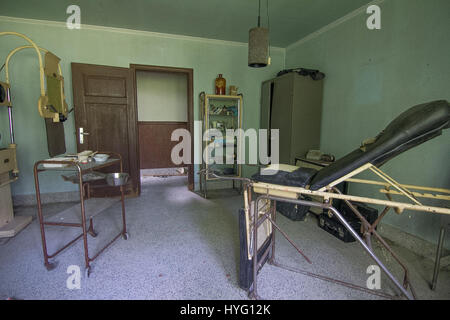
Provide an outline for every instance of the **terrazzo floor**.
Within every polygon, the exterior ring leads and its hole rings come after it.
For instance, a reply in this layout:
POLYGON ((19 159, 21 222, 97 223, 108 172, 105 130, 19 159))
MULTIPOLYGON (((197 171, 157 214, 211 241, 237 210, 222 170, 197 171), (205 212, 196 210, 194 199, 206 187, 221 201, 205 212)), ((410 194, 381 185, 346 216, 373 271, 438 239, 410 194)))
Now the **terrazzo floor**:
MULTIPOLYGON (((145 177, 140 197, 126 199, 128 241, 120 238, 92 263, 92 273, 88 279, 84 273, 83 243, 81 239, 52 260, 58 263, 54 270, 48 272, 44 266, 39 225, 36 216, 36 206, 15 208, 17 215, 34 215, 33 222, 15 237, 0 241, 0 299, 11 297, 19 299, 237 299, 248 299, 247 293, 238 286, 239 258, 238 211, 242 204, 242 197, 232 190, 210 191, 211 198, 206 199, 187 190, 187 178, 183 176, 168 177, 145 177), (68 289, 69 266, 80 266, 81 280, 79 289, 68 289)), ((313 262, 310 266, 278 232, 276 252, 278 261, 365 287, 368 276, 366 270, 373 262, 357 243, 343 243, 317 226, 317 219, 313 216, 308 216, 305 222, 293 222, 278 214, 278 223, 293 239, 313 262)), ((333 283, 291 272, 266 264, 258 276, 258 294, 265 299, 352 299, 361 300, 382 298, 333 283)), ((433 271, 433 261, 412 252, 394 243, 389 243, 409 267, 411 279, 419 299, 450 299, 450 267, 442 267, 436 292, 429 289, 433 271)), ((103 208, 101 213, 94 218, 94 226, 99 235, 95 238, 89 237, 89 250, 93 254, 121 230, 120 203, 115 200, 99 202, 95 198, 92 205, 103 208)), ((46 227, 50 253, 79 233, 78 228, 46 227)), ((70 221, 70 209, 77 203, 45 204, 44 211, 47 219, 70 221), (69 213, 67 217, 60 212, 69 213)), ((381 290, 390 293, 396 292, 388 279, 383 275, 381 279, 381 290)), ((389 266, 394 262, 384 251, 376 250, 389 266)), ((394 274, 401 279, 399 269, 394 267, 394 274)))

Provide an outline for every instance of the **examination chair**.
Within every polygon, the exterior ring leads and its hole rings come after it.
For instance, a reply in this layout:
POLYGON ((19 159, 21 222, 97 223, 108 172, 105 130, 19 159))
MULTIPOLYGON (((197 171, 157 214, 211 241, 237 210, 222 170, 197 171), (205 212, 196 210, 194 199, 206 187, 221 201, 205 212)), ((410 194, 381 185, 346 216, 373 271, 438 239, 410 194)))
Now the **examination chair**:
POLYGON ((333 183, 353 171, 369 163, 374 166, 379 167, 406 150, 410 149, 442 134, 442 130, 449 128, 450 108, 448 101, 441 100, 415 106, 407 110, 390 123, 382 132, 373 139, 366 140, 360 147, 326 167, 320 170, 316 170, 311 168, 300 168, 292 172, 279 171, 273 175, 255 174, 252 179, 259 182, 264 182, 288 186, 307 187, 311 190, 321 190, 331 185, 334 186, 338 183, 333 183))
POLYGON ((250 179, 242 179, 244 184, 244 206, 239 213, 240 237, 240 268, 239 281, 240 287, 249 291, 250 297, 257 299, 257 274, 267 261, 271 264, 288 270, 339 284, 387 298, 399 298, 398 294, 390 295, 379 290, 373 290, 335 279, 280 264, 275 259, 275 233, 272 228, 277 229, 310 264, 312 262, 276 223, 276 202, 281 201, 307 207, 315 207, 325 209, 330 216, 334 216, 350 233, 400 291, 400 296, 415 300, 416 295, 409 279, 408 270, 405 265, 376 231, 376 226, 387 212, 392 208, 399 214, 406 210, 420 211, 430 213, 450 215, 450 208, 446 207, 435 207, 422 204, 417 198, 425 198, 444 201, 450 201, 450 190, 441 188, 433 188, 400 184, 379 169, 386 162, 404 152, 442 134, 442 130, 449 128, 450 118, 450 105, 444 99, 414 106, 401 114, 374 138, 365 140, 361 146, 330 165, 319 170, 281 165, 271 165, 262 169, 250 179), (387 199, 372 198, 342 193, 336 186, 343 182, 364 184, 381 187, 379 192, 385 195, 387 199), (387 249, 395 261, 399 263, 404 272, 403 283, 399 282, 373 251, 371 237, 376 238, 381 246, 387 249), (361 222, 364 229, 362 237, 355 231, 344 217, 332 204, 337 199, 345 203, 361 222), (375 222, 370 224, 358 210, 355 203, 381 205, 385 207, 375 222), (372 172, 383 181, 357 179, 353 177, 365 171, 372 172), (402 200, 394 201, 393 195, 402 197, 402 200))

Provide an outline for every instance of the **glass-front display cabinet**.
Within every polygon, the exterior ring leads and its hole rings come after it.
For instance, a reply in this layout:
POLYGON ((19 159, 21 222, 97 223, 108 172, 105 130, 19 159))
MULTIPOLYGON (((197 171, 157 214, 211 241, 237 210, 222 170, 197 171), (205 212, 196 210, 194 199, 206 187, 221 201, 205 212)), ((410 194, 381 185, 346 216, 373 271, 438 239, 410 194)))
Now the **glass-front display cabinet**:
MULTIPOLYGON (((224 177, 241 177, 242 165, 238 163, 238 150, 240 150, 242 138, 241 131, 236 129, 242 129, 242 110, 243 102, 242 95, 233 96, 225 95, 210 95, 202 92, 200 95, 200 101, 203 125, 202 150, 202 169, 206 169, 224 177)), ((209 174, 200 174, 200 191, 206 199, 207 187, 208 180, 209 181, 218 179, 209 174)), ((235 182, 236 181, 232 180, 232 187, 236 189, 235 182)), ((239 190, 243 187, 240 183, 239 190)))

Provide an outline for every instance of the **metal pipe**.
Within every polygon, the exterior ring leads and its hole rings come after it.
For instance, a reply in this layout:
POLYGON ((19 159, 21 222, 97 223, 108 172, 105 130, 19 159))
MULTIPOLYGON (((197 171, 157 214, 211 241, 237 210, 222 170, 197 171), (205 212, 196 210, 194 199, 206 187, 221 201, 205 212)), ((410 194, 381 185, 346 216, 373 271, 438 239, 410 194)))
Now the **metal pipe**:
MULTIPOLYGON (((272 230, 272 251, 271 256, 269 262, 270 263, 274 263, 275 261, 275 233, 273 229, 272 230)), ((268 210, 272 210, 273 220, 275 223, 276 221, 276 201, 273 201, 273 206, 268 210)))
POLYGON ((81 211, 81 218, 82 222, 83 238, 84 251, 85 259, 85 268, 89 270, 90 266, 89 262, 90 262, 88 250, 87 235, 86 221, 85 208, 84 202, 83 187, 82 169, 78 163, 76 163, 75 166, 78 172, 79 186, 80 203, 81 211))
MULTIPOLYGON (((39 48, 31 39, 24 35, 16 32, 0 32, 0 36, 7 35, 12 35, 20 37, 27 41, 34 48, 36 52, 38 57, 40 76, 40 86, 41 96, 45 96, 45 82, 44 78, 45 78, 42 56, 40 52, 39 48)), ((6 76, 6 83, 9 83, 9 75, 7 71, 6 76)), ((8 67, 7 65, 6 68, 8 67)))
POLYGON ((258 218, 257 224, 257 228, 259 228, 265 221, 271 213, 271 211, 269 210, 260 218, 258 218))
MULTIPOLYGON (((121 196, 122 215, 122 235, 125 236, 127 232, 126 225, 126 215, 124 199, 125 195, 124 194, 124 188, 121 184, 120 188, 121 196)), ((119 154, 117 154, 120 160, 120 169, 122 173, 123 171, 123 165, 122 156, 119 154)))
POLYGON ((344 226, 360 244, 363 248, 380 267, 394 284, 395 284, 405 297, 413 301, 413 296, 408 292, 406 290, 390 272, 387 268, 360 237, 342 216, 338 210, 328 204, 316 203, 316 202, 301 200, 288 199, 272 196, 264 195, 259 198, 265 198, 271 200, 282 201, 308 206, 312 206, 327 209, 332 211, 338 219, 344 226))
POLYGON ((289 271, 298 273, 315 278, 325 281, 331 282, 340 285, 353 289, 357 290, 385 298, 391 299, 395 299, 396 297, 391 295, 380 292, 360 286, 339 280, 329 277, 317 274, 312 273, 307 271, 291 267, 281 264, 277 262, 273 262, 274 266, 285 269, 289 271))
MULTIPOLYGON (((14 129, 13 117, 12 112, 12 106, 8 106, 8 117, 9 121, 10 137, 11 144, 15 144, 14 129)), ((6 92, 6 98, 8 102, 11 102, 11 98, 10 89, 9 87, 6 92)))
POLYGON ((303 257, 309 264, 313 264, 312 263, 308 257, 302 252, 288 236, 270 217, 268 219, 272 224, 286 239, 303 257))
POLYGON ((89 262, 91 262, 93 261, 104 251, 112 244, 121 236, 122 236, 122 232, 118 234, 100 250, 91 258, 88 257, 89 262))
POLYGON ((42 211, 42 205, 40 195, 39 180, 38 175, 39 173, 37 169, 40 163, 41 162, 37 162, 34 166, 34 172, 35 186, 37 203, 38 211, 38 216, 40 229, 42 245, 43 252, 44 258, 44 263, 47 268, 51 267, 50 266, 48 259, 47 249, 45 235, 45 231, 43 223, 44 221, 42 211))
POLYGON ((432 282, 431 290, 435 290, 436 289, 437 281, 439 273, 440 265, 440 261, 442 253, 443 245, 445 237, 446 226, 442 226, 440 230, 440 232, 438 246, 436 254, 435 264, 432 282))
POLYGON ((258 200, 255 201, 257 202, 252 205, 251 206, 251 210, 253 210, 253 259, 253 288, 252 292, 253 294, 253 298, 257 299, 258 295, 257 294, 257 271, 258 258, 257 251, 258 247, 257 238, 258 230, 257 230, 258 208, 258 200))
POLYGON ((338 219, 361 245, 365 250, 380 267, 390 279, 400 290, 409 300, 415 300, 398 281, 390 272, 387 268, 379 259, 367 245, 358 235, 353 229, 341 215, 338 210, 333 207, 328 208, 335 214, 338 219))
POLYGON ((44 225, 56 226, 71 227, 81 227, 81 224, 77 223, 71 223, 55 222, 43 222, 44 225))
POLYGON ((48 258, 53 258, 59 254, 61 252, 73 244, 77 241, 82 237, 82 234, 81 234, 75 238, 52 254, 50 254, 49 253, 48 258))
POLYGON ((372 225, 368 231, 370 233, 372 233, 375 229, 384 216, 386 215, 391 208, 392 207, 386 206, 384 210, 381 212, 379 216, 372 225))
MULTIPOLYGON (((372 233, 376 238, 389 252, 397 262, 403 268, 404 272, 403 286, 406 290, 409 285, 414 298, 415 298, 415 294, 414 290, 412 286, 409 282, 409 271, 407 267, 393 251, 383 238, 372 228, 372 231, 366 235, 366 240, 369 247, 371 248, 371 242, 370 240, 372 233)), ((370 229, 371 225, 353 205, 349 200, 343 200, 346 204, 355 214, 361 221, 365 226, 365 230, 370 229)), ((339 194, 343 194, 340 190, 333 186, 333 190, 339 194)), ((387 207, 383 213, 387 213, 389 207, 387 207)))
POLYGON ((258 259, 258 270, 262 268, 265 260, 266 260, 267 257, 270 252, 270 247, 268 247, 265 251, 263 255, 262 254, 261 259, 258 259))

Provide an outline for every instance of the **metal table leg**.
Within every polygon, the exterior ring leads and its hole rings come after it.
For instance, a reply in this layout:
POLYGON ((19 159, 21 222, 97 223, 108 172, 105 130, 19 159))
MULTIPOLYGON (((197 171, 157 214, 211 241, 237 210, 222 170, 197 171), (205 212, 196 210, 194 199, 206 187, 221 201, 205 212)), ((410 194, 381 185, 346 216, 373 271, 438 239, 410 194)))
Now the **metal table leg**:
POLYGON ((37 165, 35 165, 34 168, 35 190, 36 188, 36 197, 38 209, 38 217, 40 228, 41 237, 43 253, 44 257, 44 264, 48 271, 52 270, 56 267, 56 263, 50 263, 49 261, 49 257, 47 249, 45 233, 44 220, 42 210, 42 206, 40 194, 39 179, 38 175, 39 175, 37 168, 37 165))
MULTIPOLYGON (((271 229, 272 233, 271 238, 272 236, 272 244, 271 255, 269 261, 270 264, 274 264, 275 260, 275 231, 272 227, 271 229)), ((272 213, 273 221, 276 222, 276 203, 278 203, 274 200, 275 201, 271 201, 272 203, 272 207, 268 210, 272 210, 272 213)))
POLYGON ((437 281, 439 273, 440 265, 440 261, 442 254, 443 247, 445 236, 446 230, 446 226, 442 226, 440 230, 439 240, 436 255, 434 270, 432 282, 431 289, 434 290, 436 289, 437 281))
POLYGON ((83 237, 84 252, 85 262, 85 271, 87 276, 89 276, 90 270, 90 261, 88 251, 88 245, 87 238, 88 230, 86 227, 86 218, 85 211, 84 198, 85 200, 84 192, 84 188, 81 169, 78 164, 76 166, 78 170, 79 178, 79 187, 80 201, 82 225, 83 237))
POLYGON ((125 211, 124 194, 124 190, 123 186, 120 186, 121 194, 122 215, 122 225, 123 223, 122 234, 123 238, 126 240, 128 239, 128 235, 126 227, 126 215, 125 211))
POLYGON ((253 287, 250 293, 250 298, 255 299, 259 299, 257 292, 257 288, 258 258, 257 250, 258 248, 257 222, 258 218, 258 207, 257 200, 256 199, 256 203, 252 202, 250 206, 251 214, 253 214, 253 222, 252 220, 253 226, 252 234, 253 238, 253 257, 252 255, 253 263, 253 287))

